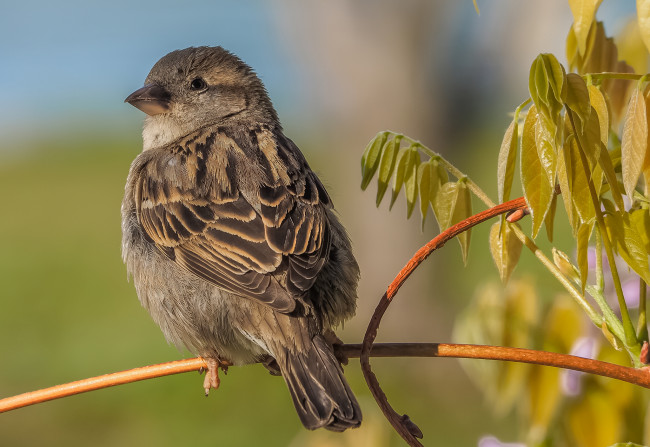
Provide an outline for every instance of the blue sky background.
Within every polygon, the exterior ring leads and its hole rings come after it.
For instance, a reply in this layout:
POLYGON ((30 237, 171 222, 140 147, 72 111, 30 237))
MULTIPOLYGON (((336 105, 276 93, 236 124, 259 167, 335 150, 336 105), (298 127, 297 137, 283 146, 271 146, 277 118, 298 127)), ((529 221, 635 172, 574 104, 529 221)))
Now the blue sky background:
MULTIPOLYGON (((99 128, 105 118, 129 122, 138 114, 122 105, 122 99, 141 84, 149 69, 157 59, 171 50, 194 45, 221 45, 236 53, 256 69, 266 84, 280 112, 288 105, 299 101, 300 86, 304 75, 298 62, 289 55, 278 27, 294 25, 279 20, 275 14, 282 14, 282 8, 291 8, 291 2, 283 2, 278 13, 277 3, 252 0, 246 1, 214 1, 196 0, 190 3, 165 0, 95 2, 79 1, 50 2, 35 0, 5 2, 0 9, 0 140, 6 143, 33 132, 53 131, 69 125, 71 117, 99 128)), ((446 6, 447 29, 455 30, 457 37, 454 41, 457 49, 470 53, 480 51, 495 16, 503 16, 505 20, 500 26, 513 26, 507 20, 509 10, 516 0, 481 2, 482 16, 478 19, 469 0, 446 6)), ((598 17, 606 17, 614 34, 622 19, 634 11, 634 0, 605 0, 598 17)), ((427 33, 430 48, 434 50, 439 37, 434 29, 427 33)), ((362 2, 371 16, 372 2, 362 2)), ((553 0, 549 4, 566 4, 565 0, 553 0)), ((309 44, 309 34, 299 37, 309 44)), ((564 37, 566 29, 557 30, 564 37)), ((430 64, 436 60, 432 51, 430 64)))
POLYGON ((200 45, 221 45, 236 53, 259 71, 265 81, 278 97, 284 97, 294 80, 290 79, 292 71, 285 69, 286 60, 269 17, 271 4, 259 1, 234 2, 194 1, 190 3, 163 0, 135 2, 131 1, 95 2, 78 1, 52 2, 26 0, 19 2, 4 2, 0 16, 0 67, 0 136, 14 136, 27 126, 35 125, 56 128, 71 117, 116 118, 135 115, 122 102, 123 98, 141 85, 150 68, 161 56, 174 49, 200 45))

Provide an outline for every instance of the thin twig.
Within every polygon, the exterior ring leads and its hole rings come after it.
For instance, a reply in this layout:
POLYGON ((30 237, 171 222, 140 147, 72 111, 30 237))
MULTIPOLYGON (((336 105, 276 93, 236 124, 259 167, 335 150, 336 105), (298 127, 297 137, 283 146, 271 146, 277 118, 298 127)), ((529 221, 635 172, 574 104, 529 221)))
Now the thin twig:
MULTIPOLYGON (((375 357, 431 357, 470 358, 531 363, 586 372, 624 381, 650 389, 650 374, 644 369, 638 369, 564 354, 496 346, 435 343, 380 343, 373 345, 370 356, 375 357)), ((133 369, 126 371, 95 377, 2 399, 0 401, 0 413, 60 398, 108 387, 169 375, 200 370, 206 367, 206 363, 199 357, 133 369)), ((335 345, 336 352, 348 358, 358 358, 362 350, 362 344, 335 345)))
POLYGON ((375 375, 372 371, 369 361, 370 352, 381 320, 391 301, 399 289, 414 270, 435 250, 441 247, 448 241, 459 234, 484 221, 505 213, 518 210, 527 207, 523 196, 476 214, 445 230, 420 249, 416 253, 388 287, 387 291, 380 300, 368 325, 363 341, 362 350, 360 358, 361 368, 367 383, 372 394, 387 419, 404 440, 411 446, 423 446, 416 438, 421 438, 422 434, 418 427, 405 415, 398 414, 390 405, 375 375))

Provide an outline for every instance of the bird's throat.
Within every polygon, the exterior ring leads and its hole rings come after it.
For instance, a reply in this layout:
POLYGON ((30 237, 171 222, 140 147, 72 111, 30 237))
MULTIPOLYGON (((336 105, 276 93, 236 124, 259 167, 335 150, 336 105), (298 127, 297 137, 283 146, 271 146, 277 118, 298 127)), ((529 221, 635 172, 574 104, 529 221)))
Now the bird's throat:
POLYGON ((143 151, 164 146, 185 135, 187 131, 168 115, 163 114, 152 116, 147 116, 144 123, 142 137, 143 135, 143 151))

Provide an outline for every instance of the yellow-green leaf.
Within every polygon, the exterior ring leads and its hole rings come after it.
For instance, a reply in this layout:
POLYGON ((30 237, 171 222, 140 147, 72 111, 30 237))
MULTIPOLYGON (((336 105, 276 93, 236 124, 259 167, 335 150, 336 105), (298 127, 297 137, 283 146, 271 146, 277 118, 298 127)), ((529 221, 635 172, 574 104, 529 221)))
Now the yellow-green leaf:
POLYGON ((361 159, 362 177, 362 181, 361 186, 362 190, 366 189, 375 173, 379 165, 382 148, 387 138, 387 132, 381 132, 368 144, 361 159))
POLYGON ((532 99, 538 110, 543 110, 547 108, 548 79, 545 72, 543 59, 541 53, 532 63, 529 76, 529 91, 532 99))
POLYGON ((430 162, 420 164, 417 170, 417 181, 420 201, 421 221, 423 229, 430 202, 430 198, 429 196, 431 189, 431 179, 433 167, 430 162))
POLYGON ((560 250, 553 247, 552 249, 553 261, 560 271, 564 276, 569 278, 577 283, 580 281, 580 275, 576 267, 572 263, 569 258, 565 253, 560 250))
POLYGON ((553 242, 554 230, 554 221, 556 212, 557 204, 557 194, 553 193, 551 201, 551 204, 545 218, 544 225, 546 229, 547 237, 550 242, 553 242))
POLYGON ((650 214, 648 209, 643 208, 632 211, 630 214, 630 221, 633 226, 640 236, 645 248, 646 252, 650 253, 650 214))
POLYGON ((506 130, 500 149, 498 157, 497 177, 498 185, 498 202, 502 203, 509 200, 514 176, 518 137, 518 117, 516 116, 506 130))
POLYGON ((647 49, 650 51, 650 0, 637 0, 637 16, 639 25, 639 29, 644 43, 647 49))
POLYGON ((611 191, 615 203, 619 210, 624 210, 624 204, 621 191, 619 187, 619 183, 615 172, 614 165, 610 156, 610 153, 602 146, 599 154, 599 158, 598 162, 603 171, 611 191))
POLYGON ((391 209, 395 202, 403 185, 406 174, 406 168, 411 156, 411 147, 407 148, 401 148, 398 152, 396 163, 395 173, 393 177, 393 191, 390 204, 389 209, 391 209))
POLYGON ((420 154, 416 147, 413 147, 409 149, 410 155, 405 172, 405 191, 407 203, 407 218, 410 218, 414 209, 417 197, 417 173, 420 162, 420 154))
POLYGON ((578 229, 577 236, 577 261, 580 274, 580 282, 583 294, 584 292, 588 276, 589 267, 588 264, 588 253, 589 241, 594 225, 593 219, 591 222, 581 224, 578 229))
POLYGON ((575 139, 569 139, 568 144, 569 154, 571 158, 570 170, 567 166, 567 172, 569 179, 569 185, 571 192, 571 197, 581 222, 589 222, 595 218, 595 210, 589 187, 587 174, 589 167, 585 170, 575 139))
POLYGON ((524 123, 522 139, 522 151, 520 164, 522 184, 526 200, 532 215, 533 227, 532 233, 535 238, 544 221, 545 216, 550 206, 553 192, 553 184, 550 183, 546 172, 543 167, 538 154, 538 150, 535 143, 536 124, 538 120, 538 115, 534 106, 531 107, 524 123))
MULTIPOLYGON (((646 151, 642 170, 644 182, 644 195, 649 198, 650 194, 650 130, 648 132, 648 139, 646 145, 646 151)), ((650 104, 650 88, 646 88, 647 92, 645 96, 646 112, 647 124, 647 128, 650 129, 650 117, 650 113, 648 113, 648 107, 650 104)))
POLYGON ((448 182, 448 175, 446 171, 436 158, 432 158, 429 162, 432 170, 431 174, 429 198, 430 204, 433 210, 436 219, 440 228, 443 228, 440 222, 440 217, 438 214, 438 210, 437 203, 441 187, 448 182))
POLYGON ((544 62, 544 66, 551 91, 554 95, 554 98, 548 97, 549 102, 553 101, 561 107, 565 100, 567 92, 566 79, 566 73, 563 66, 562 66, 554 55, 549 53, 541 54, 544 62))
POLYGON ((633 91, 629 102, 623 132, 621 147, 621 157, 623 182, 626 193, 631 200, 643 167, 646 151, 648 136, 648 127, 645 102, 642 91, 638 88, 633 91))
POLYGON ((594 20, 595 14, 602 0, 569 0, 569 3, 574 19, 573 29, 577 40, 577 46, 580 54, 583 55, 586 53, 587 39, 591 25, 594 20))
POLYGON ((557 131, 555 124, 552 124, 550 128, 547 121, 539 119, 535 126, 535 142, 537 149, 539 160, 543 171, 547 178, 549 184, 554 185, 555 183, 557 158, 555 144, 555 134, 557 131))
POLYGON ((458 183, 454 182, 447 182, 441 186, 438 196, 438 200, 436 200, 434 209, 438 218, 439 225, 441 230, 447 229, 448 227, 452 225, 452 219, 458 195, 458 183))
POLYGON ((608 141, 610 122, 609 113, 606 100, 600 89, 592 85, 588 86, 589 100, 594 110, 596 111, 598 118, 600 130, 600 139, 606 149, 608 141))
POLYGON ((381 160, 379 164, 378 177, 378 185, 376 201, 376 205, 379 206, 387 188, 394 169, 397 156, 400 147, 401 137, 397 136, 387 143, 382 153, 381 160))
POLYGON ((650 272, 648 262, 648 256, 643 239, 631 222, 628 213, 613 212, 605 215, 605 225, 608 231, 609 237, 613 243, 618 253, 628 265, 633 270, 647 283, 650 283, 650 272))
MULTIPOLYGON (((467 182, 465 178, 458 180, 458 194, 453 214, 452 225, 462 221, 472 215, 471 194, 467 186, 467 182)), ((467 264, 468 254, 471 235, 471 228, 457 236, 461 249, 463 261, 465 265, 467 264)))
POLYGON ((510 276, 517 264, 522 250, 522 243, 515 235, 510 225, 517 225, 508 223, 502 218, 501 222, 497 222, 492 225, 490 232, 489 241, 491 254, 499 272, 500 277, 503 283, 507 283, 510 276))
POLYGON ((566 75, 567 83, 567 88, 566 103, 570 109, 574 111, 578 116, 581 124, 588 119, 591 111, 590 98, 588 89, 585 82, 581 76, 575 73, 570 73, 566 75))
POLYGON ((569 138, 565 143, 562 149, 558 154, 558 166, 557 170, 558 174, 558 180, 561 191, 561 196, 564 203, 568 219, 574 235, 577 233, 577 227, 579 223, 573 202, 569 177, 569 172, 573 172, 572 169, 570 147, 571 142, 569 138))

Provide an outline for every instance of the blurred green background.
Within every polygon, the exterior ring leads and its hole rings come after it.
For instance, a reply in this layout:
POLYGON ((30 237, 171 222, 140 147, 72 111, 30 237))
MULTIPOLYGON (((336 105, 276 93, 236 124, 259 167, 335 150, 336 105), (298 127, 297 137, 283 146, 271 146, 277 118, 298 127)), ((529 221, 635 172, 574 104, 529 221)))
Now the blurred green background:
MULTIPOLYGON (((0 19, 0 191, 2 195, 0 266, 0 398, 86 377, 190 356, 169 346, 138 301, 120 258, 120 204, 129 164, 140 150, 141 113, 121 101, 140 86, 153 63, 168 51, 193 45, 223 45, 253 66, 265 82, 288 135, 299 145, 326 185, 350 233, 362 271, 358 314, 339 334, 345 342, 360 342, 369 317, 385 287, 417 248, 438 232, 430 221, 421 233, 419 219, 406 220, 403 200, 389 213, 385 204, 376 210, 373 191, 360 192, 359 160, 365 144, 381 129, 404 132, 440 152, 495 196, 496 153, 511 110, 527 97, 528 67, 538 52, 552 52, 564 60, 564 40, 572 19, 565 0, 526 2, 503 0, 483 5, 478 17, 471 1, 285 1, 271 2, 132 2, 30 1, 3 4, 0 19)), ((357 360, 352 360, 345 370, 366 416, 362 428, 341 435, 303 430, 283 382, 258 365, 231 369, 220 389, 204 399, 198 374, 161 378, 54 401, 0 415, 1 446, 144 445, 391 446, 401 443, 375 405, 362 377, 357 360)), ((487 432, 508 440, 516 436, 512 418, 496 418, 454 359, 380 359, 372 364, 393 405, 421 426, 428 444, 473 445, 487 432)), ((456 244, 450 244, 430 259, 405 285, 380 330, 378 341, 449 341, 454 319, 482 283, 498 278, 487 251, 487 226, 475 232, 468 267, 463 269, 456 244)), ((634 1, 606 1, 599 14, 614 35, 634 9, 634 1)), ((535 263, 525 259, 521 271, 535 263)))

